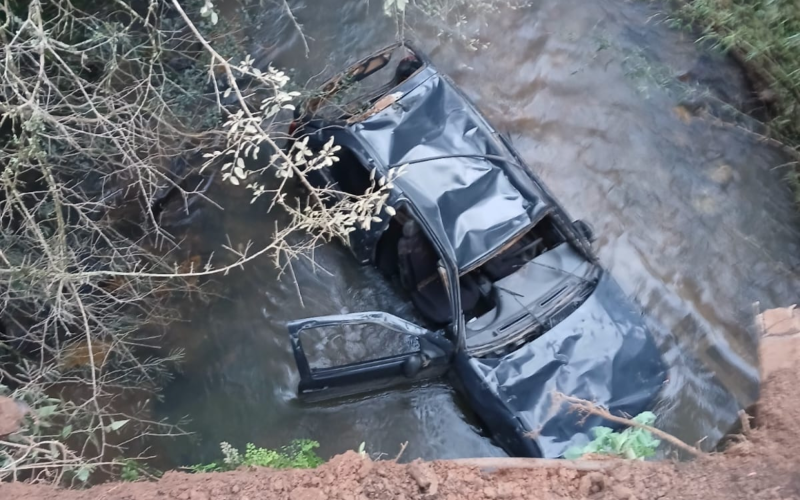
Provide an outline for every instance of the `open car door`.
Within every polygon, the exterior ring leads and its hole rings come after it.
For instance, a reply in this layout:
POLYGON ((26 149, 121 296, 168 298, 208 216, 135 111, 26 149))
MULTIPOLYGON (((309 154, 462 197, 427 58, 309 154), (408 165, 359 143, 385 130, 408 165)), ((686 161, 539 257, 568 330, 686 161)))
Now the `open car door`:
POLYGON ((443 332, 433 332, 397 317, 383 312, 365 312, 312 318, 289 322, 287 326, 295 359, 300 376, 298 394, 302 397, 311 396, 316 399, 351 395, 442 375, 448 369, 454 353, 453 344, 445 338, 443 332))

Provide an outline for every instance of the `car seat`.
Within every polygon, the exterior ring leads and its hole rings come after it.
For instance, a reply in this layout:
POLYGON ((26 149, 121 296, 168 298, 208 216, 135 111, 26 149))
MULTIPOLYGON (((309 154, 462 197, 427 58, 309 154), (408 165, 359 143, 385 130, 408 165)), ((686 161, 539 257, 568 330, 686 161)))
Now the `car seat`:
MULTIPOLYGON (((403 225, 403 234, 398 243, 398 264, 401 282, 406 290, 410 293, 412 302, 422 315, 429 321, 438 325, 444 325, 452 322, 452 312, 448 293, 443 281, 439 275, 437 266, 438 256, 431 244, 419 228, 415 221, 409 220, 403 225)), ((471 277, 465 276, 460 281, 460 285, 462 297, 462 310, 468 310, 474 308, 480 297, 478 286, 471 277)))

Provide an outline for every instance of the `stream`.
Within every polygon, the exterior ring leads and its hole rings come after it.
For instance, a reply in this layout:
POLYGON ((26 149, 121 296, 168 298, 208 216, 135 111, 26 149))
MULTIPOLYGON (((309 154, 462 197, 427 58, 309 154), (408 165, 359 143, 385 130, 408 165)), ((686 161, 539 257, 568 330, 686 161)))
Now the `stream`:
MULTIPOLYGON (((405 33, 468 94, 498 130, 509 133, 519 151, 575 218, 585 219, 594 226, 600 260, 625 290, 643 306, 670 369, 670 380, 656 408, 659 427, 689 442, 712 448, 735 421, 738 409, 754 403, 758 389, 754 302, 763 309, 797 303, 800 290, 800 220, 780 169, 788 158, 735 125, 725 125, 703 114, 703 109, 725 114, 727 103, 742 105, 749 91, 740 69, 729 59, 697 45, 692 34, 669 28, 652 4, 619 0, 535 0, 521 8, 476 9, 456 31, 446 28, 444 19, 410 15, 405 33)), ((277 448, 301 437, 318 440, 323 458, 366 444, 367 451, 394 457, 406 441, 403 460, 505 455, 489 438, 446 380, 342 401, 304 405, 295 398, 297 376, 284 324, 294 318, 378 309, 407 316, 412 306, 373 269, 359 267, 342 247, 329 244, 314 255, 319 268, 300 260, 283 277, 268 258, 256 260, 245 270, 212 280, 208 301, 190 298, 179 306, 187 320, 170 326, 168 345, 184 349, 185 359, 156 408, 157 418, 191 419, 184 427, 195 434, 155 445, 170 467, 219 459, 219 442, 277 448)), ((280 16, 281 5, 266 4, 250 34, 258 61, 295 69, 294 80, 302 82, 324 70, 334 71, 395 40, 396 27, 377 1, 352 0, 291 2, 308 38, 309 56, 294 27, 280 16)), ((195 253, 223 252, 220 245, 266 242, 280 217, 268 213, 265 199, 251 205, 246 191, 217 185, 210 195, 224 210, 209 206, 190 220, 188 244, 195 253)))

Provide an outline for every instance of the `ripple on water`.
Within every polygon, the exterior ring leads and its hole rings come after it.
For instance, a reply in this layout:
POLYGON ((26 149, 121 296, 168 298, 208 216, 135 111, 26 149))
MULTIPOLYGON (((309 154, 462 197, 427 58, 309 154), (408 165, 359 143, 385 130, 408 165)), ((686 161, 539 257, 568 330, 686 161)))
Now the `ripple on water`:
MULTIPOLYGON (((627 291, 643 304, 670 366, 670 380, 659 404, 660 426, 692 443, 706 436, 705 445, 712 446, 735 419, 737 409, 753 401, 757 386, 755 339, 751 326, 753 301, 769 307, 797 302, 800 285, 800 223, 776 167, 786 162, 781 154, 732 127, 721 127, 689 111, 705 101, 693 84, 713 84, 710 95, 732 100, 748 95, 737 68, 722 57, 701 53, 691 39, 653 20, 651 6, 615 0, 538 0, 525 9, 492 13, 480 36, 490 47, 474 52, 454 38, 440 37, 435 27, 415 25, 416 40, 465 91, 500 130, 509 134, 533 169, 540 175, 576 218, 585 218, 597 229, 599 258, 627 291), (688 75, 689 84, 678 84, 677 75, 688 75), (686 114, 674 109, 686 105, 686 114)), ((298 317, 377 309, 413 318, 411 306, 373 271, 356 266, 341 248, 325 247, 315 256, 327 273, 302 262, 295 266, 303 307, 291 280, 280 281, 268 260, 224 278, 224 298, 206 307, 186 303, 192 329, 202 340, 188 344, 184 370, 167 389, 160 413, 168 417, 191 415, 197 439, 173 444, 168 452, 174 464, 217 458, 219 440, 279 447, 294 438, 309 437, 321 441, 323 454, 337 453, 366 442, 370 451, 392 454, 407 440, 406 459, 502 454, 483 434, 451 388, 445 382, 327 404, 303 405, 293 397, 297 379, 284 326, 287 321, 298 317)), ((297 17, 309 34, 310 56, 305 58, 301 43, 269 7, 262 13, 262 29, 253 29, 261 60, 296 68, 299 82, 326 68, 337 68, 392 40, 394 27, 378 8, 360 0, 332 2, 298 3, 297 17)), ((219 225, 197 229, 208 243, 265 238, 275 219, 260 206, 241 208, 242 200, 220 200, 220 204, 238 204, 237 213, 222 212, 219 225), (256 237, 253 229, 266 228, 256 237)))

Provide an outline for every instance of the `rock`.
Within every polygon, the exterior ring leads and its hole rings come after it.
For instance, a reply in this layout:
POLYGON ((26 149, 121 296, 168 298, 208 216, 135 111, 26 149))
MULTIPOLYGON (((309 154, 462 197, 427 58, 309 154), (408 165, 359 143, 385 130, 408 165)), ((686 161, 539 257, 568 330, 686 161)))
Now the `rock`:
POLYGON ((232 493, 238 493, 240 491, 240 487, 238 485, 234 485, 231 489, 232 493))
POLYGON ((493 499, 497 498, 497 491, 495 488, 491 487, 485 487, 483 490, 483 496, 489 499, 493 499))
POLYGON ((435 495, 438 490, 438 477, 429 465, 419 460, 416 460, 410 464, 408 469, 409 475, 413 478, 420 488, 420 491, 429 495, 435 495))

